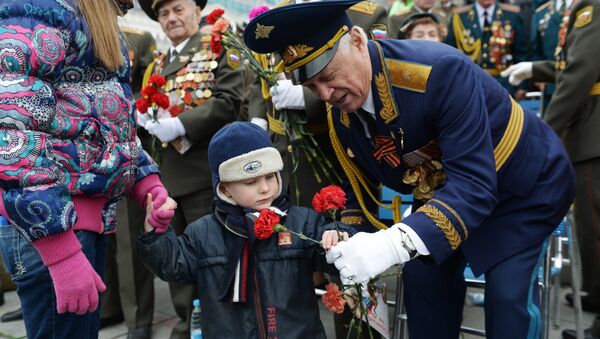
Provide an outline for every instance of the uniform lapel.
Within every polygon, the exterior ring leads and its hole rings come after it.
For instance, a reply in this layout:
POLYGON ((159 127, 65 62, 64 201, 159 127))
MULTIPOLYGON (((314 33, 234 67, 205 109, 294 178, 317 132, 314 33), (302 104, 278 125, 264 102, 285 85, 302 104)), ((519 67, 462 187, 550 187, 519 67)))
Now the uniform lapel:
POLYGON ((199 42, 201 38, 201 34, 202 33, 198 32, 194 35, 193 35, 183 49, 173 61, 172 63, 168 60, 162 72, 163 76, 167 77, 172 74, 177 72, 183 67, 189 63, 191 58, 190 55, 191 54, 198 52, 198 48, 199 42))

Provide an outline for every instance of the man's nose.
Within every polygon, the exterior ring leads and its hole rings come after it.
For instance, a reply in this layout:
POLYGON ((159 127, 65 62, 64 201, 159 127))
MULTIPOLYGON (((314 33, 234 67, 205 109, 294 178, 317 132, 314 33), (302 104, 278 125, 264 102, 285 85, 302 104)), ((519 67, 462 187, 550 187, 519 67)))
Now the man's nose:
POLYGON ((316 94, 324 101, 329 101, 331 98, 333 91, 333 89, 331 87, 323 85, 316 85, 315 88, 316 94))

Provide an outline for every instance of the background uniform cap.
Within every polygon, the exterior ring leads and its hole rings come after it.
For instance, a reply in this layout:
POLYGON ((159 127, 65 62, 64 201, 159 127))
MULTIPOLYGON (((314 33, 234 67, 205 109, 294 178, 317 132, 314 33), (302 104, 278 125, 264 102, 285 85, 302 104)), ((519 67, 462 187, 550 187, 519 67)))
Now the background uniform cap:
MULTIPOLYGON (((139 4, 146 14, 154 21, 158 21, 158 10, 160 5, 171 0, 139 0, 139 4)), ((196 5, 202 9, 207 5, 207 0, 195 0, 196 5)))
POLYGON ((328 1, 301 3, 274 8, 256 17, 249 23, 244 31, 244 42, 251 50, 262 54, 275 52, 279 53, 282 59, 284 71, 293 73, 294 82, 298 84, 310 79, 320 72, 331 60, 335 54, 340 38, 351 29, 352 23, 346 14, 346 9, 359 2, 359 0, 343 0, 339 1, 328 1))
POLYGON ((412 24, 416 21, 420 19, 429 18, 433 20, 436 24, 440 24, 439 19, 435 14, 426 12, 422 12, 424 13, 416 13, 411 15, 402 23, 402 27, 399 30, 405 33, 412 24))

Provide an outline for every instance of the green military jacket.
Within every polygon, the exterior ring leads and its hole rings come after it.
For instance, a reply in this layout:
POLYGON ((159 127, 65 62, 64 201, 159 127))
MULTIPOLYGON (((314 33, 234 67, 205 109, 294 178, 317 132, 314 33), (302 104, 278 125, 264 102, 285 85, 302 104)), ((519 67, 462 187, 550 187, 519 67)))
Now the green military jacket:
POLYGON ((192 36, 184 48, 171 63, 166 56, 161 66, 157 60, 151 65, 145 74, 151 74, 157 71, 166 78, 165 92, 169 93, 173 92, 180 97, 187 92, 193 92, 191 97, 195 102, 201 102, 194 107, 183 111, 178 116, 184 126, 187 138, 191 144, 191 148, 181 155, 171 144, 159 150, 159 159, 162 181, 171 195, 175 197, 212 188, 211 173, 208 163, 208 145, 213 135, 223 126, 236 120, 239 110, 243 91, 242 76, 239 55, 225 50, 213 59, 206 59, 206 54, 211 55, 209 43, 210 37, 203 37, 200 32, 192 36))
POLYGON ((545 114, 545 119, 550 125, 561 137, 572 162, 578 162, 600 157, 600 142, 598 142, 598 131, 600 127, 600 65, 597 60, 600 53, 600 0, 582 0, 575 4, 570 14, 566 38, 563 48, 565 57, 564 64, 560 65, 563 61, 540 61, 533 64, 533 81, 556 82, 556 89, 545 114))

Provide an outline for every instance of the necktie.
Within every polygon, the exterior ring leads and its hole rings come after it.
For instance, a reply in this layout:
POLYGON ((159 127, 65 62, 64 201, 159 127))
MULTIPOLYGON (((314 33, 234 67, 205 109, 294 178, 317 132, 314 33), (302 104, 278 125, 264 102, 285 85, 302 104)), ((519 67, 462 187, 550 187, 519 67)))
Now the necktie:
POLYGON ((490 32, 490 26, 491 26, 488 13, 487 10, 484 10, 484 33, 486 33, 490 32))
POLYGON ((376 125, 374 118, 370 113, 366 111, 361 108, 359 108, 356 112, 367 125, 367 128, 369 132, 370 136, 371 140, 375 134, 377 130, 376 125))
POLYGON ((566 0, 559 0, 560 2, 559 8, 559 12, 560 14, 564 13, 564 12, 566 8, 566 0))
POLYGON ((171 52, 169 60, 169 62, 173 62, 174 61, 178 54, 178 53, 176 49, 172 49, 171 52))

